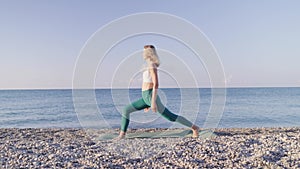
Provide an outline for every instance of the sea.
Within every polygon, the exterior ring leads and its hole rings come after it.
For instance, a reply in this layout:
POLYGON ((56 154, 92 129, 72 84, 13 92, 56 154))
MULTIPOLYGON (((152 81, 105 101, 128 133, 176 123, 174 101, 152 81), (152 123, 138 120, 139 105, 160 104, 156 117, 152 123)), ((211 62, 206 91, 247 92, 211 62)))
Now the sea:
MULTIPOLYGON (((0 90, 0 127, 3 128, 119 128, 121 123, 122 111, 127 104, 141 98, 141 89, 106 89, 82 90, 81 92, 93 93, 93 95, 84 95, 78 100, 74 94, 74 90, 70 89, 58 90, 60 89, 54 89, 50 90, 0 90)), ((227 88, 224 97, 224 104, 212 104, 213 93, 211 88, 195 88, 191 89, 169 88, 164 88, 159 90, 159 95, 166 108, 176 114, 183 116, 201 127, 205 126, 210 110, 215 110, 214 106, 221 106, 218 116, 214 122, 216 127, 221 128, 245 128, 268 127, 300 127, 300 88, 294 87, 273 87, 271 88, 227 88)), ((142 110, 131 113, 129 128, 159 128, 182 127, 181 125, 167 120, 159 114, 151 111, 147 112, 142 110)))

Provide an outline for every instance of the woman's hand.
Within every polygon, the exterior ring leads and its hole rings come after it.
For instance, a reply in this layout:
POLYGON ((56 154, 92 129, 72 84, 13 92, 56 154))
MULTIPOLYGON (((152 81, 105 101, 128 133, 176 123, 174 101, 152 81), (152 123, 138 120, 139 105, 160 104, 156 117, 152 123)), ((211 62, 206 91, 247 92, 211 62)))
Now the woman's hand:
POLYGON ((157 106, 155 102, 151 104, 151 108, 153 112, 157 112, 157 106))

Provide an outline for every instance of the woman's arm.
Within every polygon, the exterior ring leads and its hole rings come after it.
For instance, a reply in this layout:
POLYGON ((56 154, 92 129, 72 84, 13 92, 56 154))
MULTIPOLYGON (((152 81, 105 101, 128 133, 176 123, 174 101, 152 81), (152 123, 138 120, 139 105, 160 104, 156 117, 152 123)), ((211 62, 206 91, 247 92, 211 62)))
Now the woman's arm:
POLYGON ((149 68, 150 74, 152 79, 153 85, 152 94, 151 107, 153 112, 157 112, 157 107, 156 102, 157 94, 158 84, 159 86, 158 81, 157 68, 153 66, 149 68))

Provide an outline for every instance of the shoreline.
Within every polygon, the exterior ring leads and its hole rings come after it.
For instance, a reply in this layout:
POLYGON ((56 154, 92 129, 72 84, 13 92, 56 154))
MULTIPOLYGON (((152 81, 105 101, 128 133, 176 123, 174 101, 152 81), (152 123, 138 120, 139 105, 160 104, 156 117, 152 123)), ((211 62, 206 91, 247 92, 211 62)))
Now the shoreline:
MULTIPOLYGON (((218 128, 214 130, 218 136, 215 138, 204 139, 198 138, 163 138, 153 139, 149 138, 137 139, 128 139, 117 141, 100 141, 95 139, 100 133, 114 132, 118 132, 118 129, 101 129, 103 130, 90 129, 86 130, 78 128, 0 128, 0 168, 134 168, 150 167, 157 168, 165 167, 176 168, 217 168, 258 168, 263 167, 296 168, 300 168, 300 127, 271 127, 269 128, 218 128)), ((168 129, 154 128, 149 129, 129 129, 127 133, 141 132, 162 131, 168 129)))

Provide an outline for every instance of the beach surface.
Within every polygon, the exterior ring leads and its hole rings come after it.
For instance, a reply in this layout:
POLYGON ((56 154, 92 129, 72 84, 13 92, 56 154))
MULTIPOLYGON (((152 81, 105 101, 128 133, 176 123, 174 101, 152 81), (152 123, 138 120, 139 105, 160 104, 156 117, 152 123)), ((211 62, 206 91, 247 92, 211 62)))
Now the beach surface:
MULTIPOLYGON (((292 127, 290 128, 232 128, 216 129, 215 132, 218 136, 214 138, 155 138, 149 138, 127 139, 117 141, 97 139, 101 134, 111 132, 118 132, 118 130, 67 129, 45 128, 4 128, 0 129, 0 168, 300 168, 300 127, 292 127)), ((127 132, 149 132, 167 130, 165 129, 131 129, 127 132)))

